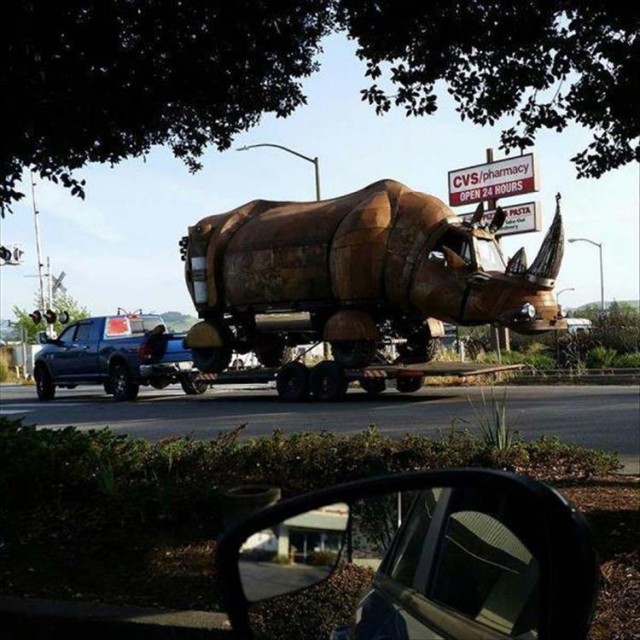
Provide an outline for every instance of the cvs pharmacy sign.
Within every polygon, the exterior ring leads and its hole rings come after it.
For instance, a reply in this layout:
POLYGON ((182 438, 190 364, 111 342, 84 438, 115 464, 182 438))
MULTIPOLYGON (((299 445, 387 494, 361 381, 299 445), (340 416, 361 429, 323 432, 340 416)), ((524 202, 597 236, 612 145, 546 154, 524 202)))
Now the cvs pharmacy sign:
POLYGON ((518 195, 539 190, 538 180, 535 160, 533 154, 525 155, 457 170, 449 172, 449 205, 455 206, 518 195))

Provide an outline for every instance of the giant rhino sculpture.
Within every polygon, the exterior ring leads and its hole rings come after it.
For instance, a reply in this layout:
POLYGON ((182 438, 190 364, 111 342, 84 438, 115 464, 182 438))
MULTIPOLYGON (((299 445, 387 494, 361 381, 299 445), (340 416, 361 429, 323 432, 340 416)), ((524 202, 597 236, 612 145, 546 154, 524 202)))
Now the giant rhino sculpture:
POLYGON ((330 342, 335 359, 349 367, 369 365, 381 341, 398 338, 400 361, 429 360, 433 339, 442 334, 442 321, 462 325, 495 323, 525 334, 563 327, 562 315, 552 292, 563 253, 563 232, 559 209, 534 263, 528 268, 523 249, 506 263, 494 235, 505 220, 500 209, 490 227, 481 225, 481 209, 470 224, 462 222, 439 198, 412 190, 393 180, 381 180, 346 196, 318 202, 287 202, 253 201, 226 213, 205 217, 191 228, 181 242, 187 286, 201 320, 189 331, 185 344, 193 349, 195 365, 202 371, 217 372, 227 368, 232 351, 254 352, 265 366, 281 365, 288 347, 320 340, 330 342))

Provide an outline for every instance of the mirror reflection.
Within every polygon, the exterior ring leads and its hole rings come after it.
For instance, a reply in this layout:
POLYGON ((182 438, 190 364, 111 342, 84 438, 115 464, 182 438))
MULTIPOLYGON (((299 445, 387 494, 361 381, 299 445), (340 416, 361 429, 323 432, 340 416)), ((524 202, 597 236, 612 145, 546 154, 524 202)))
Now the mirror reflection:
POLYGON ((239 570, 244 591, 248 600, 254 601, 279 595, 320 582, 329 575, 338 561, 345 546, 350 510, 347 504, 333 504, 297 515, 280 523, 269 529, 254 533, 245 541, 240 550, 239 570))
POLYGON ((276 627, 284 619, 291 633, 294 619, 281 615, 283 611, 306 612, 295 617, 295 638, 372 640, 383 637, 392 640, 412 640, 443 637, 440 630, 449 628, 459 635, 453 637, 477 637, 496 632, 522 640, 535 640, 538 636, 540 590, 541 524, 532 522, 526 508, 512 495, 486 491, 475 487, 431 488, 419 492, 395 493, 360 499, 349 504, 331 505, 292 517, 271 529, 254 534, 243 544, 240 563, 243 584, 247 597, 256 603, 250 613, 257 637, 279 637, 276 627))

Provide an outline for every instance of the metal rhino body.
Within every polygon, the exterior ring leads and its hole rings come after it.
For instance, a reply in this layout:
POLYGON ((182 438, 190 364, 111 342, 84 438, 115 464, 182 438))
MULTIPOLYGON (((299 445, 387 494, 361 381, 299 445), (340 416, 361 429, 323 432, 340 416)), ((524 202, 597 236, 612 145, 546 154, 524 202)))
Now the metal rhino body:
POLYGON ((324 339, 332 344, 334 357, 347 366, 363 366, 371 361, 380 342, 399 338, 401 360, 429 359, 433 339, 442 333, 441 321, 463 325, 496 323, 525 334, 561 327, 561 315, 552 291, 563 253, 562 228, 559 211, 534 263, 528 269, 522 249, 507 264, 493 235, 502 222, 496 218, 492 228, 463 223, 439 198, 414 191, 394 180, 382 180, 354 193, 330 200, 306 203, 253 201, 229 212, 202 218, 182 241, 187 285, 201 321, 192 328, 185 341, 194 351, 196 366, 205 371, 219 371, 227 366, 231 351, 255 351, 262 363, 274 367, 282 362, 287 347, 324 339))

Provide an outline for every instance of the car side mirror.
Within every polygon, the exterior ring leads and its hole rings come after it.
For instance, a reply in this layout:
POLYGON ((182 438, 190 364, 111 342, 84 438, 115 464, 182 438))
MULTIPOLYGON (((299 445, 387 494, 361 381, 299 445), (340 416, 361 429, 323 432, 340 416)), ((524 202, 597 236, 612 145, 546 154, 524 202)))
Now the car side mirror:
MULTIPOLYGON (((371 640, 384 630, 403 628, 399 636, 410 640, 438 634, 450 638, 509 636, 539 638, 586 637, 590 625, 599 581, 598 567, 589 531, 581 515, 556 491, 538 482, 507 472, 474 469, 398 474, 354 482, 290 499, 258 512, 221 536, 215 559, 235 637, 246 639, 273 635, 273 625, 291 629, 290 612, 301 611, 312 638, 320 627, 335 630, 334 636, 371 640)), ((308 637, 297 628, 294 637, 308 637)))
POLYGON ((38 332, 37 335, 37 342, 42 345, 44 345, 50 343, 51 341, 47 335, 46 332, 42 331, 44 332, 38 332))

